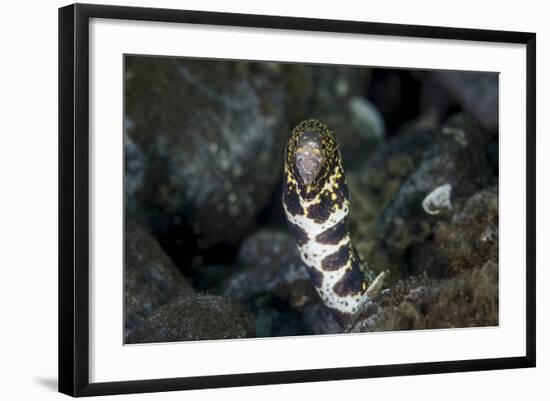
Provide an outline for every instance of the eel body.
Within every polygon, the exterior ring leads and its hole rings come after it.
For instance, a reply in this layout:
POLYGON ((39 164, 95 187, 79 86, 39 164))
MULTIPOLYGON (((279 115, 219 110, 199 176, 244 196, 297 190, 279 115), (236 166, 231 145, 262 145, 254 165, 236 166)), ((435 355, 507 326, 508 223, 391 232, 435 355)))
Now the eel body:
POLYGON ((334 134, 326 125, 316 120, 306 120, 294 128, 286 146, 283 185, 283 204, 289 228, 295 238, 303 261, 307 268, 312 283, 325 304, 342 325, 367 302, 380 291, 383 280, 384 272, 377 276, 360 257, 352 244, 347 225, 347 216, 349 212, 349 196, 340 153, 334 134))

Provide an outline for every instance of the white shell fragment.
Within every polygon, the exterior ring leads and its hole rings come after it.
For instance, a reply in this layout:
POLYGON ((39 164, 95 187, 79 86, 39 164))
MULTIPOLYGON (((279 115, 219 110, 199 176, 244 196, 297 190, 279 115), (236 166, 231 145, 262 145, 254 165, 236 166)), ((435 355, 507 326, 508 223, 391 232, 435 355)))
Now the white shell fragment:
POLYGON ((451 127, 443 127, 442 131, 444 135, 449 135, 453 136, 456 141, 463 147, 466 147, 468 144, 465 133, 462 129, 451 127))
POLYGON ((422 203, 422 206, 425 212, 431 215, 436 215, 440 213, 442 209, 452 210, 451 197, 452 186, 448 183, 440 186, 431 191, 424 199, 422 203))
POLYGON ((384 279, 389 273, 388 271, 382 271, 369 286, 366 291, 366 293, 369 298, 373 298, 378 296, 381 292, 384 279))

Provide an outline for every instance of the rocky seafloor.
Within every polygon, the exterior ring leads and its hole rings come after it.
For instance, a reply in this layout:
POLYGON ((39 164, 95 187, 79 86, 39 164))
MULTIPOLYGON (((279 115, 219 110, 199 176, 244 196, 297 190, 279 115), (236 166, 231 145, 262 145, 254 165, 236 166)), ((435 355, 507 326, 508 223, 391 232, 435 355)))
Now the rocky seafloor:
POLYGON ((136 343, 465 327, 498 325, 498 75, 491 73, 403 70, 127 56, 125 62, 125 343, 136 343), (300 259, 295 242, 286 228, 281 201, 283 145, 294 125, 310 117, 326 122, 335 132, 341 149, 350 195, 349 227, 355 246, 374 271, 390 271, 381 294, 357 314, 347 326, 341 328, 319 298, 300 259))

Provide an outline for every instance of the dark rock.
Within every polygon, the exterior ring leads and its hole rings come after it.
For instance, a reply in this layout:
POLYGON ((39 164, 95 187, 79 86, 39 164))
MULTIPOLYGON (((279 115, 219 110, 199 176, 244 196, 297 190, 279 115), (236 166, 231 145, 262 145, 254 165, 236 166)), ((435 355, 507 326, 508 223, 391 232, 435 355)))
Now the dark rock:
POLYGON ((384 291, 378 299, 360 312, 359 316, 344 330, 348 332, 362 332, 431 329, 491 326, 498 326, 498 308, 499 302, 498 293, 498 264, 492 261, 488 261, 482 266, 465 272, 452 278, 439 280, 422 276, 413 276, 394 285, 391 289, 384 291))
POLYGON ((125 195, 124 199, 125 205, 125 212, 127 216, 134 216, 139 214, 141 206, 137 200, 135 195, 142 190, 143 186, 146 169, 146 157, 139 145, 134 142, 128 134, 127 131, 132 129, 134 125, 132 120, 126 115, 124 121, 125 126, 124 133, 124 156, 125 160, 124 167, 124 187, 125 195))
POLYGON ((450 118, 432 139, 433 143, 422 155, 412 174, 402 183, 380 218, 380 231, 384 237, 387 246, 404 250, 412 244, 424 241, 431 234, 431 227, 435 221, 449 216, 452 211, 453 203, 474 193, 488 184, 491 170, 488 166, 479 131, 474 121, 465 115, 459 114, 450 118), (444 192, 448 196, 441 196, 444 192))
POLYGON ((194 296, 194 291, 169 258, 164 252, 156 240, 140 226, 131 222, 127 222, 125 233, 125 270, 124 274, 125 296, 125 336, 140 324, 159 307, 169 302, 176 297, 189 297, 194 296))
POLYGON ((288 128, 284 123, 284 92, 277 65, 268 63, 237 63, 201 60, 140 57, 126 57, 126 106, 127 120, 132 122, 126 130, 131 145, 126 160, 126 171, 135 171, 136 157, 133 148, 139 149, 144 156, 146 166, 141 179, 132 179, 127 195, 136 204, 135 217, 139 218, 166 241, 173 241, 173 244, 163 243, 164 248, 174 249, 173 254, 181 253, 185 247, 188 254, 192 239, 200 249, 207 249, 221 243, 237 243, 255 227, 256 214, 269 202, 275 186, 279 184, 281 171, 283 142, 288 134, 288 128), (185 233, 190 238, 176 243, 174 238, 183 238, 185 233))
POLYGON ((307 329, 307 334, 311 335, 324 334, 337 334, 342 333, 342 328, 332 313, 324 304, 319 302, 308 305, 302 314, 303 324, 307 329))
POLYGON ((289 289, 296 282, 309 282, 309 277, 307 271, 300 258, 295 242, 289 234, 280 231, 270 230, 262 230, 246 239, 240 249, 238 259, 244 269, 230 277, 223 287, 223 295, 243 302, 253 297, 276 291, 282 291, 286 293, 288 299, 289 289))
POLYGON ((498 73, 484 72, 450 71, 432 71, 431 73, 434 78, 447 92, 450 96, 454 99, 468 112, 472 114, 487 133, 494 134, 498 133, 498 109, 499 87, 499 78, 498 73))
POLYGON ((216 296, 201 295, 191 298, 182 297, 157 309, 144 323, 130 334, 127 343, 143 343, 198 340, 231 339, 254 337, 255 331, 253 319, 249 312, 239 304, 230 300, 216 296))
MULTIPOLYGON (((124 138, 125 170, 124 177, 125 194, 133 195, 143 187, 143 183, 146 166, 145 165, 145 156, 140 148, 127 134, 125 129, 124 138)), ((133 123, 129 117, 125 117, 125 125, 130 129, 133 127, 133 123)))
POLYGON ((415 171, 427 149, 433 144, 433 138, 438 134, 435 129, 420 127, 414 127, 402 135, 397 136, 378 146, 375 151, 366 161, 363 165, 346 171, 346 176, 350 193, 350 219, 349 223, 352 230, 357 233, 359 240, 372 235, 380 229, 376 225, 378 220, 384 210, 396 196, 401 186, 415 171))
POLYGON ((403 257, 401 252, 393 256, 385 243, 383 231, 378 224, 386 207, 393 201, 401 186, 414 172, 427 148, 431 146, 437 130, 423 126, 412 126, 404 135, 393 136, 388 142, 380 144, 362 166, 346 171, 346 176, 350 193, 350 212, 348 223, 353 241, 358 251, 369 263, 371 269, 377 272, 388 269, 394 272, 402 271, 403 257))
POLYGON ((265 229, 257 232, 244 240, 239 250, 237 258, 238 263, 244 266, 254 266, 259 268, 277 270, 290 264, 301 264, 301 260, 299 254, 295 241, 287 231, 282 231, 269 229, 265 229))
POLYGON ((487 260, 498 261, 498 191, 494 187, 475 194, 466 200, 463 205, 455 213, 450 221, 438 221, 433 229, 433 236, 428 240, 412 248, 410 252, 411 257, 410 261, 413 272, 426 270, 432 276, 452 276, 464 271, 481 265, 487 260))
POLYGON ((300 258, 295 241, 288 233, 272 230, 263 230, 245 240, 240 250, 238 260, 245 267, 230 277, 222 288, 222 294, 245 304, 251 309, 256 317, 256 326, 259 336, 274 336, 329 333, 339 332, 339 326, 321 300, 310 281, 308 273, 300 258))
MULTIPOLYGON (((480 132, 473 120, 466 115, 458 114, 449 119, 440 130, 433 121, 422 119, 404 129, 401 134, 380 145, 361 167, 346 171, 351 200, 349 222, 351 234, 357 249, 376 273, 388 269, 393 273, 385 280, 390 287, 393 281, 427 269, 419 267, 418 263, 410 265, 411 249, 430 240, 434 235, 435 226, 441 221, 448 222, 468 197, 491 183, 491 170, 488 166, 480 132)), ((452 269, 445 273, 439 272, 439 276, 457 274, 452 269)))

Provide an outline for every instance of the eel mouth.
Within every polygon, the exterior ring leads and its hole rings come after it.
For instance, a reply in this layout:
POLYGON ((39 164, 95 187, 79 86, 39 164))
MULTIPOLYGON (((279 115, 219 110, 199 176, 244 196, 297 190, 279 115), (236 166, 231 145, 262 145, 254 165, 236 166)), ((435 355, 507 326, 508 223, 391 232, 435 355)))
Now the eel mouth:
POLYGON ((322 150, 322 135, 316 131, 306 130, 299 135, 297 139, 297 145, 295 153, 295 161, 297 170, 300 176, 306 185, 308 185, 316 178, 320 171, 324 160, 322 150))

